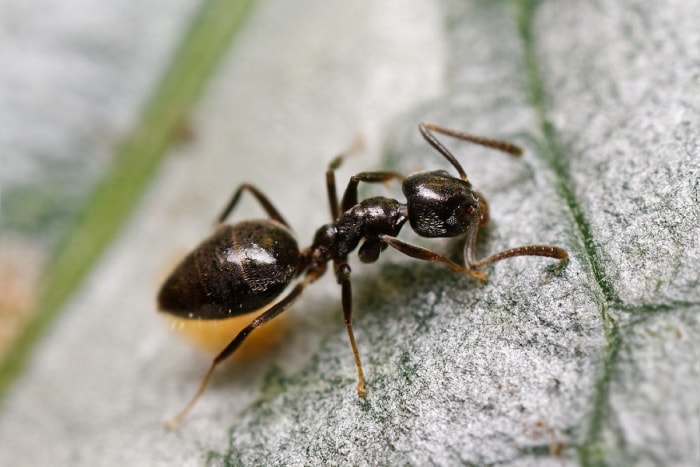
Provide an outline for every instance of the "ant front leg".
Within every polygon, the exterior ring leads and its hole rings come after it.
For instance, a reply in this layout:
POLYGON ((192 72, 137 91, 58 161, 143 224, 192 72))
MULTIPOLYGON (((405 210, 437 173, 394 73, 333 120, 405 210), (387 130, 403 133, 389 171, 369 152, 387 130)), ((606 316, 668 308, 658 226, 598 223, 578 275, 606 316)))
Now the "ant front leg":
POLYGON ((533 256, 548 257, 561 260, 568 260, 568 252, 562 248, 546 245, 530 245, 512 248, 494 254, 482 259, 477 260, 475 256, 475 248, 478 229, 480 225, 474 225, 467 233, 467 237, 464 250, 464 260, 466 265, 471 269, 478 269, 504 259, 521 256, 533 256))
POLYGON ((357 391, 359 397, 366 397, 366 390, 364 384, 364 377, 361 362, 355 340, 352 325, 352 296, 350 276, 351 270, 348 264, 344 262, 340 263, 336 262, 336 275, 338 283, 341 285, 342 295, 342 304, 344 320, 355 360, 358 376, 358 380, 357 391))
POLYGON ((231 199, 219 216, 216 221, 217 224, 222 224, 230 214, 238 203, 242 193, 245 189, 250 192, 262 206, 270 218, 289 228, 289 225, 273 205, 263 193, 254 186, 248 183, 244 183, 238 187, 232 196, 231 199))
POLYGON ((504 259, 520 256, 533 256, 548 257, 560 260, 569 260, 568 252, 562 248, 548 245, 528 245, 505 250, 489 256, 480 260, 470 260, 468 263, 471 268, 480 268, 504 259))
POLYGON ((457 272, 482 280, 487 280, 487 275, 478 271, 471 267, 467 268, 452 261, 448 258, 440 254, 416 245, 410 244, 396 238, 385 235, 379 235, 379 240, 383 243, 393 248, 406 255, 416 259, 432 262, 441 262, 457 272))

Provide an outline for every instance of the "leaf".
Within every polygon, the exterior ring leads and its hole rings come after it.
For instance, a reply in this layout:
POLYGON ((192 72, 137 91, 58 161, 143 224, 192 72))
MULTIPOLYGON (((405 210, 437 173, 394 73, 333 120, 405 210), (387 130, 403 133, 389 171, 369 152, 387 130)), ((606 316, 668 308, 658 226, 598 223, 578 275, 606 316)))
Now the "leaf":
MULTIPOLYGON (((698 147, 697 64, 699 47, 691 6, 628 1, 618 5, 559 2, 453 1, 442 3, 352 3, 260 4, 193 119, 197 139, 168 162, 130 225, 54 329, 8 398, 0 423, 0 450, 8 463, 135 464, 207 463, 212 464, 420 464, 698 464, 700 398, 696 389, 700 377, 698 147), (572 254, 567 266, 542 258, 511 258, 487 268, 489 282, 482 286, 441 266, 418 262, 388 250, 375 266, 353 262, 354 326, 369 390, 366 400, 355 396, 355 368, 341 316, 338 285, 328 274, 287 315, 290 331, 275 352, 257 361, 237 361, 219 373, 182 428, 165 434, 158 425, 192 395, 209 361, 180 345, 160 327, 152 306, 159 273, 175 251, 195 244, 238 183, 252 181, 265 191, 297 230, 300 243, 307 244, 315 228, 328 220, 323 173, 330 158, 350 143, 358 127, 372 150, 383 144, 381 160, 352 156, 338 176, 339 188, 352 172, 389 168, 406 172, 450 167, 421 140, 415 125, 424 120, 475 133, 512 140, 526 149, 520 160, 445 138, 490 206, 492 222, 478 241, 480 255, 530 243, 559 245, 572 254)), ((458 257, 460 242, 419 239, 406 233, 404 238, 458 257)), ((401 198, 397 185, 376 190, 401 198)), ((261 215, 248 205, 237 216, 261 215)))
POLYGON ((693 463, 697 458, 697 435, 685 435, 698 426, 698 395, 690 395, 698 381, 697 312, 699 231, 697 197, 697 111, 686 102, 697 83, 681 64, 692 61, 670 27, 675 22, 644 5, 599 11, 588 5, 518 3, 516 12, 508 4, 451 2, 448 6, 448 97, 405 118, 390 149, 391 159, 402 170, 439 163, 415 134, 413 121, 428 120, 482 134, 492 132, 522 140, 529 148, 524 164, 488 154, 465 163, 491 203, 495 222, 488 239, 488 252, 530 242, 564 244, 574 256, 565 270, 553 270, 538 260, 515 260, 494 266, 489 285, 481 289, 430 265, 385 266, 379 276, 362 282, 356 329, 368 357, 371 392, 366 401, 348 401, 332 381, 319 381, 319 374, 336 374, 335 338, 322 347, 312 365, 292 377, 281 395, 249 410, 231 431, 231 448, 223 457, 226 462, 248 464, 272 458, 284 463, 296 458, 335 459, 339 454, 350 464, 500 463, 560 455, 586 464, 604 462, 623 464, 647 459, 693 463), (661 327, 654 339, 645 338, 645 331, 661 327), (665 374, 672 385, 654 379, 654 373, 665 374), (669 70, 654 79, 654 70, 669 70), (678 397, 665 399, 668 390, 678 397), (276 414, 261 419, 260 412, 276 414))

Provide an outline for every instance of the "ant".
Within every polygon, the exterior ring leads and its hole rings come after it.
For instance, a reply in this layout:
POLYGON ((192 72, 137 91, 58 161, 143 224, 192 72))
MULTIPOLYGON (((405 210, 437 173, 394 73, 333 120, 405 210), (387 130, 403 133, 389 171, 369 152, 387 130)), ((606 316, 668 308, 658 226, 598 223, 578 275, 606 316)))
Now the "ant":
POLYGON ((424 139, 458 171, 459 179, 444 170, 418 172, 405 177, 393 171, 361 172, 351 177, 340 204, 337 197, 334 171, 340 167, 346 154, 341 154, 331 161, 326 172, 326 184, 332 222, 319 228, 310 247, 300 250, 288 224, 264 194, 253 185, 241 184, 218 218, 216 231, 184 259, 165 281, 157 297, 159 309, 182 318, 196 320, 219 320, 253 312, 273 302, 295 278, 299 280, 289 293, 253 319, 213 360, 197 392, 181 412, 165 425, 172 427, 180 423, 205 390, 217 365, 232 355, 253 331, 281 314, 298 299, 306 287, 325 274, 330 261, 341 291, 343 315, 358 374, 357 394, 363 398, 366 394, 363 371, 352 328, 351 270, 347 258, 359 245, 358 256, 363 263, 373 263, 388 246, 412 258, 441 263, 466 276, 485 281, 488 276, 478 269, 503 259, 519 256, 540 256, 566 260, 569 254, 562 248, 540 245, 523 246, 505 250, 482 259, 474 257, 478 229, 489 221, 488 205, 479 192, 473 189, 464 170, 454 156, 436 137, 438 133, 517 156, 523 154, 520 147, 504 141, 477 136, 422 122, 418 128, 424 139), (424 237, 453 237, 465 234, 464 265, 457 264, 445 256, 395 238, 407 221, 417 234, 424 237), (244 191, 249 192, 262 206, 269 218, 262 220, 246 220, 232 225, 223 223, 234 209, 244 191), (374 197, 358 201, 359 183, 382 183, 400 179, 406 202, 384 197, 374 197))

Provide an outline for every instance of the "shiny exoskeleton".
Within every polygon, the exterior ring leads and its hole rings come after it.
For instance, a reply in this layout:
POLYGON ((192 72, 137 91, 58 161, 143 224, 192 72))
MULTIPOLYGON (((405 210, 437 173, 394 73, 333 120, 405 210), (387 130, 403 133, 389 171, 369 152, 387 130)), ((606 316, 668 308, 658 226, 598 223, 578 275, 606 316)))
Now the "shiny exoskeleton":
POLYGON ((509 249, 481 259, 475 258, 475 244, 479 227, 488 222, 488 205, 479 192, 473 189, 462 167, 452 154, 433 134, 439 133, 519 156, 522 149, 507 142, 476 136, 421 122, 419 129, 426 141, 452 164, 459 174, 459 179, 444 170, 421 172, 404 177, 392 171, 363 172, 351 177, 342 199, 338 204, 334 171, 342 164, 343 154, 334 159, 326 172, 326 183, 332 221, 318 229, 310 247, 300 250, 287 223, 266 197, 252 185, 244 184, 238 188, 219 218, 217 230, 182 261, 165 282, 157 296, 160 310, 183 318, 216 320, 248 313, 270 304, 296 279, 297 283, 287 295, 252 320, 214 359, 197 393, 180 414, 169 422, 170 427, 179 423, 203 392, 216 366, 235 352, 251 332, 285 311, 302 293, 305 288, 324 274, 330 261, 341 289, 343 314, 358 373, 357 394, 365 396, 364 378, 351 324, 352 300, 348 255, 359 246, 358 255, 362 262, 373 263, 388 246, 408 256, 425 261, 441 262, 458 272, 483 281, 488 277, 478 269, 497 261, 516 256, 543 256, 563 260, 569 258, 566 251, 554 246, 532 245, 509 249), (437 253, 395 238, 407 221, 417 234, 424 237, 446 237, 465 236, 464 264, 460 265, 437 253), (250 192, 264 208, 270 219, 245 221, 232 225, 222 224, 238 203, 243 190, 250 192), (358 183, 382 183, 393 179, 401 181, 406 203, 384 197, 374 197, 358 201, 358 183))

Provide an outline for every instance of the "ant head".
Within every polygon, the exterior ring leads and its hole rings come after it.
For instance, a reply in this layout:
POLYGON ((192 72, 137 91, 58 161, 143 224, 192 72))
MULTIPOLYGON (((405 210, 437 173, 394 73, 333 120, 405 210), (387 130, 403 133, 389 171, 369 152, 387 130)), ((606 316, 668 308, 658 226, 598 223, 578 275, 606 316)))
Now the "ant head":
POLYGON ((482 223, 481 203, 478 194, 467 180, 456 178, 443 170, 420 172, 409 176, 404 180, 402 190, 407 199, 407 205, 409 221, 413 230, 418 234, 425 237, 451 237, 460 235, 472 230, 482 223))

